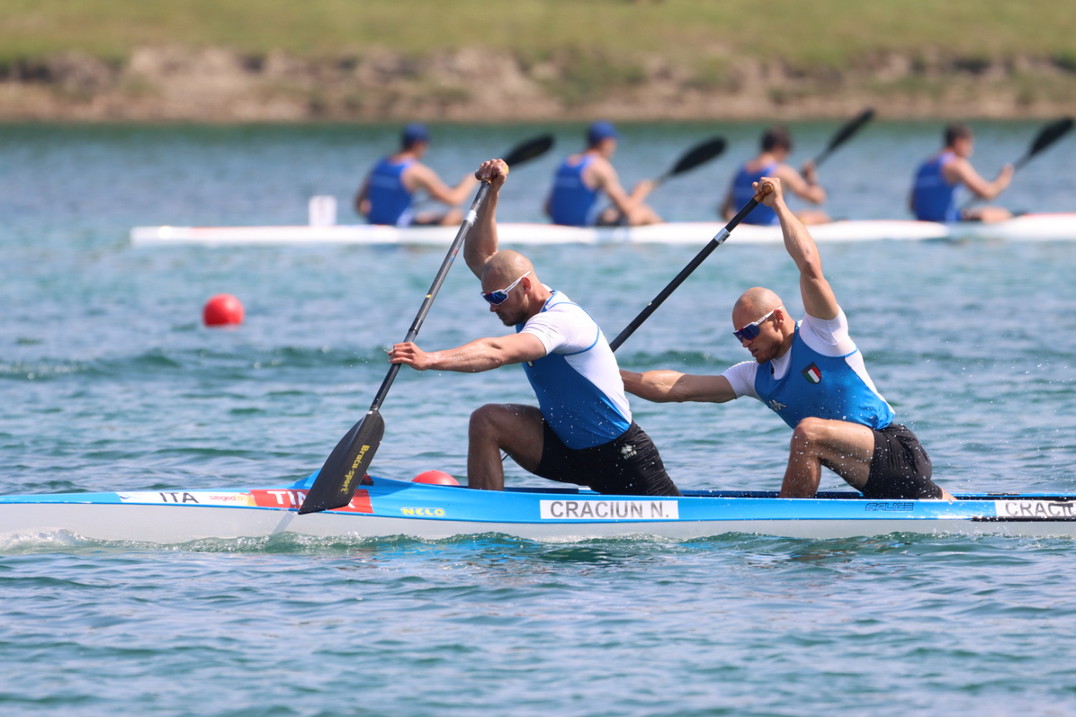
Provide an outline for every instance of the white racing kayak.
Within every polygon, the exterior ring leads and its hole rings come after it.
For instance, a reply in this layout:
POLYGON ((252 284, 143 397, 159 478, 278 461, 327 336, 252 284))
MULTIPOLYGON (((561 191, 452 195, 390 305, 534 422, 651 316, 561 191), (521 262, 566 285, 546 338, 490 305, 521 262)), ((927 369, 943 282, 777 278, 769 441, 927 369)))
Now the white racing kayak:
POLYGON ((359 487, 350 503, 342 508, 304 515, 297 512, 317 474, 291 484, 275 487, 208 490, 178 490, 0 496, 0 550, 19 545, 87 540, 143 544, 181 544, 208 539, 264 538, 284 534, 340 539, 375 539, 396 536, 432 539, 481 534, 497 534, 543 541, 565 541, 636 536, 683 540, 737 533, 812 539, 824 539, 893 534, 991 534, 1038 537, 1076 538, 1076 494, 1055 495, 991 493, 958 495, 956 501, 867 499, 854 492, 821 493, 814 499, 779 499, 774 492, 688 491, 679 498, 602 495, 583 489, 511 489, 497 492, 373 477, 359 487))
MULTIPOLYGON (((130 234, 132 245, 144 247, 183 245, 306 245, 329 244, 368 245, 449 245, 456 234, 457 227, 401 227, 366 225, 312 225, 289 226, 174 226, 134 227, 130 234)), ((845 220, 810 226, 811 235, 819 242, 898 241, 951 240, 1058 241, 1076 240, 1076 213, 1025 214, 1007 221, 989 224, 968 222, 949 224, 908 220, 845 220)), ((576 244, 682 244, 697 245, 716 235, 724 225, 718 222, 674 222, 640 227, 570 227, 536 223, 498 223, 499 240, 506 245, 576 244)), ((741 224, 736 231, 736 243, 777 243, 781 241, 780 227, 741 224)))

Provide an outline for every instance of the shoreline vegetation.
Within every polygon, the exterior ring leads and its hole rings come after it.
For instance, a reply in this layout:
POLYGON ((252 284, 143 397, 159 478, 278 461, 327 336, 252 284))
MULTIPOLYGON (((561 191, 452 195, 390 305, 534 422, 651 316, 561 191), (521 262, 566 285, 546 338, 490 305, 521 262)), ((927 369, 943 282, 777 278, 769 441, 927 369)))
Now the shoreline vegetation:
POLYGON ((641 120, 802 119, 845 117, 868 104, 886 118, 1045 118, 1076 113, 1076 48, 1064 4, 999 0, 904 0, 853 7, 841 0, 817 0, 812 4, 771 0, 764 15, 745 0, 587 0, 523 0, 495 5, 474 1, 313 0, 297 5, 279 0, 234 0, 223 6, 203 0, 161 4, 124 0, 0 0, 0 121, 150 122, 459 121, 641 120))

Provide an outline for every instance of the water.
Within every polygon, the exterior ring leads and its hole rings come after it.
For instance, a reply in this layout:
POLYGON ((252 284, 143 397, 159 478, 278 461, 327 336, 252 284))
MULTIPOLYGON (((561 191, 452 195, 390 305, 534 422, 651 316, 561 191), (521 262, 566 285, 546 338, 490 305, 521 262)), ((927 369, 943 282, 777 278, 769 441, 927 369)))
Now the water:
MULTIPOLYGON (((210 541, 169 549, 72 541, 5 544, 0 555, 0 709, 4 714, 317 715, 559 715, 1070 714, 1076 709, 1072 541, 918 536, 816 542, 734 535, 693 542, 601 541, 549 545, 483 535, 446 541, 210 541)), ((383 348, 404 336, 444 250, 338 247, 133 249, 126 236, 133 225, 303 223, 309 195, 335 194, 343 215, 368 163, 394 142, 396 127, 144 127, 0 126, 0 301, 8 307, 0 327, 2 493, 203 488, 291 481, 312 471, 369 404, 386 370, 383 348), (201 327, 201 305, 222 290, 242 298, 248 319, 237 331, 201 327)), ((931 450, 939 483, 951 490, 1076 491, 1074 243, 913 244, 881 242, 822 246, 824 263, 879 387, 931 450)), ((770 285, 798 308, 795 269, 777 246, 737 245, 734 234, 618 352, 623 366, 716 372, 746 356, 728 334, 728 307, 748 284, 770 285)), ((759 404, 663 406, 632 401, 680 485, 701 488, 775 488, 785 461, 789 430, 759 404)), ((404 479, 430 467, 463 474, 467 415, 487 401, 534 401, 520 371, 511 368, 476 376, 402 371, 383 408, 387 431, 373 468, 404 479)), ((536 247, 528 251, 546 281, 568 291, 614 336, 710 237, 697 246, 536 247)), ((935 149, 941 125, 877 122, 822 165, 833 216, 900 218, 914 161, 935 149)), ((670 220, 710 219, 735 163, 752 152, 759 126, 626 124, 617 163, 626 184, 664 172, 684 149, 714 133, 729 137, 726 156, 657 190, 652 203, 670 220)), ((1015 209, 1072 211, 1076 144, 1070 137, 1022 169, 1001 203, 1015 209)), ((435 349, 499 330, 462 265, 452 272, 419 338, 435 349)), ((430 163, 449 178, 547 127, 436 127, 430 163)), ((1039 122, 979 123, 976 163, 986 175, 1025 153, 1039 122)), ((538 220, 555 155, 514 170, 501 205, 504 220, 538 220)), ((799 161, 822 151, 835 123, 793 125, 799 161)), ((576 148, 581 129, 556 127, 560 152, 576 148)), ((542 485, 511 467, 512 485, 542 485)), ((823 489, 843 485, 827 474, 823 489)))

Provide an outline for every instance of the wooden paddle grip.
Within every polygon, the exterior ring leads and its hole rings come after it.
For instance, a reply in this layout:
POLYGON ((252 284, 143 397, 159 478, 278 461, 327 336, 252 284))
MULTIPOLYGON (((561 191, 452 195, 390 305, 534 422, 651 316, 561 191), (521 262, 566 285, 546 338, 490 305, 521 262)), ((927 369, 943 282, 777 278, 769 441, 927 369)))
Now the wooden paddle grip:
POLYGON ((763 182, 760 186, 753 198, 756 202, 761 203, 766 196, 773 192, 773 186, 772 182, 763 182))

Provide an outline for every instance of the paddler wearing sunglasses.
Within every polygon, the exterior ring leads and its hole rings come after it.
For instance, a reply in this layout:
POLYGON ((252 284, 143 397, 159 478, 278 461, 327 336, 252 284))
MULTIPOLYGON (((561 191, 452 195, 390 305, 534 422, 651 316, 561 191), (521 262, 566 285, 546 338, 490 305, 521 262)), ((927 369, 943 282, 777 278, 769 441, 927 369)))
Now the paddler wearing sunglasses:
POLYGON ((481 281, 481 296, 505 326, 515 326, 514 334, 476 339, 458 347, 426 352, 412 342, 395 344, 389 353, 390 361, 421 370, 478 372, 521 363, 538 399, 538 407, 515 404, 487 404, 475 410, 470 417, 467 469, 469 487, 500 491, 505 484, 501 450, 528 471, 548 479, 587 486, 600 493, 627 495, 680 495, 651 439, 632 419, 617 361, 599 325, 579 306, 562 293, 543 284, 528 257, 511 250, 499 251, 495 216, 499 192, 509 173, 508 165, 497 159, 484 162, 474 174, 480 180, 491 182, 489 194, 463 247, 466 264, 481 281))
POLYGON ((757 398, 775 412, 793 429, 788 463, 780 492, 782 498, 814 497, 819 487, 822 466, 831 469, 868 498, 902 499, 919 498, 953 500, 951 495, 932 481, 932 461, 912 431, 894 421, 894 412, 868 375, 861 352, 848 334, 848 321, 823 273, 817 246, 806 227, 786 206, 778 178, 764 177, 753 187, 769 184, 772 190, 762 201, 777 213, 786 249, 800 271, 801 300, 806 314, 799 324, 790 317, 779 295, 762 286, 746 290, 732 309, 733 336, 755 359, 734 365, 720 375, 691 375, 669 370, 657 370, 640 373, 621 371, 628 392, 654 402, 727 402, 745 395, 757 398))

